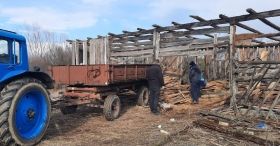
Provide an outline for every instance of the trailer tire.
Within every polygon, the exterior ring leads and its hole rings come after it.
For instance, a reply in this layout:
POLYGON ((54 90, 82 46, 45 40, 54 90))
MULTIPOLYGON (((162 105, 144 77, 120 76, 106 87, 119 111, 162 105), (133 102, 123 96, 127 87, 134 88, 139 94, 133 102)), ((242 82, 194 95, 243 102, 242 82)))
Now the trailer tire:
POLYGON ((149 91, 147 87, 146 86, 142 86, 137 93, 138 98, 137 101, 137 105, 142 106, 147 106, 149 103, 149 91))
POLYGON ((7 84, 1 92, 0 103, 0 146, 23 145, 34 145, 40 142, 45 133, 49 123, 51 107, 50 100, 48 92, 43 84, 38 80, 31 78, 23 78, 25 79, 20 79, 7 84))
POLYGON ((72 106, 68 106, 62 107, 60 109, 61 113, 65 115, 69 114, 73 114, 76 113, 78 106, 79 105, 70 105, 72 106))
POLYGON ((121 109, 121 105, 120 98, 116 95, 110 95, 106 97, 104 103, 104 107, 103 112, 105 117, 108 121, 112 121, 117 118, 119 117, 121 109))

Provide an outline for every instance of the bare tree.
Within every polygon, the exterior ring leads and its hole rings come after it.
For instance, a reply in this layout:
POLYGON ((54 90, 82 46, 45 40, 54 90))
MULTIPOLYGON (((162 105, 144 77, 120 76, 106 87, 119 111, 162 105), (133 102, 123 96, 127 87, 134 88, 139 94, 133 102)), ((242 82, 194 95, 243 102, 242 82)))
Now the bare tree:
POLYGON ((47 71, 47 67, 50 65, 67 65, 71 63, 71 50, 67 47, 65 43, 66 37, 65 35, 48 31, 44 30, 37 26, 31 26, 26 29, 25 35, 27 40, 30 66, 32 69, 35 65, 40 67, 42 71, 47 71))

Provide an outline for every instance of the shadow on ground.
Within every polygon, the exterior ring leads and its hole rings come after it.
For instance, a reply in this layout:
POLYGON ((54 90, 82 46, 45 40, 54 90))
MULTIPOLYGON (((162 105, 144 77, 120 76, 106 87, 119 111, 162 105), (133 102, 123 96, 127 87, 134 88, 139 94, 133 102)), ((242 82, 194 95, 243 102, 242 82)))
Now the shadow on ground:
MULTIPOLYGON (((66 134, 72 131, 77 131, 77 127, 78 128, 88 120, 91 118, 96 117, 101 117, 105 119, 103 116, 103 109, 101 108, 92 107, 88 106, 84 105, 86 106, 79 106, 76 113, 67 115, 63 115, 60 111, 59 109, 53 109, 52 111, 50 123, 48 128, 44 137, 45 140, 48 140, 58 136, 67 136, 64 134, 66 134)), ((136 106, 136 98, 132 95, 122 95, 120 96, 121 100, 122 110, 121 109, 120 117, 126 113, 129 109, 135 106, 136 106)))

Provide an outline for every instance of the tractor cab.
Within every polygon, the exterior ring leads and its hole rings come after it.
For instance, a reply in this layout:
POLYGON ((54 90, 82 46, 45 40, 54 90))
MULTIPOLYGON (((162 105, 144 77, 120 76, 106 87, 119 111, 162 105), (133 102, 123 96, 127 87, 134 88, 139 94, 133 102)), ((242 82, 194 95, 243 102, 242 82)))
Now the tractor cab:
POLYGON ((24 72, 28 71, 28 58, 26 46, 26 41, 24 37, 13 32, 8 31, 4 30, 0 30, 0 71, 1 69, 0 76, 0 82, 4 81, 5 80, 18 74, 24 73, 24 72))
POLYGON ((47 89, 52 88, 52 80, 47 73, 36 71, 29 71, 26 41, 24 37, 13 32, 4 30, 0 30, 0 105, 0 121, 2 121, 0 125, 0 146, 21 145, 35 145, 41 140, 48 126, 50 117, 50 111, 51 107, 50 102, 50 98, 47 89))

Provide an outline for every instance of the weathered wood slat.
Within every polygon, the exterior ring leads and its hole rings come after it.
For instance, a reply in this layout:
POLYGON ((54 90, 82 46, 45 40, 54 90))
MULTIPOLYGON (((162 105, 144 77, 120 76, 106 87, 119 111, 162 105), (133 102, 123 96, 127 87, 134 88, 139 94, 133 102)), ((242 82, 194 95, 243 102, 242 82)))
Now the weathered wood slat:
POLYGON ((250 34, 242 34, 236 35, 236 41, 245 40, 257 38, 269 38, 277 36, 280 36, 280 33, 276 33, 264 34, 252 33, 248 33, 250 34))
POLYGON ((260 48, 264 47, 270 49, 269 47, 280 46, 280 43, 267 43, 263 44, 259 44, 245 45, 238 45, 235 47, 240 48, 248 49, 255 48, 261 47, 260 48))
POLYGON ((111 57, 123 57, 132 56, 136 56, 148 54, 152 54, 153 53, 153 49, 149 49, 147 50, 138 51, 134 51, 120 52, 111 52, 111 57))
MULTIPOLYGON (((173 47, 180 46, 185 46, 192 45, 193 47, 197 47, 197 49, 202 48, 212 47, 216 45, 214 45, 213 46, 213 42, 209 41, 210 42, 204 41, 206 42, 199 40, 195 40, 187 42, 181 41, 183 42, 178 42, 162 43, 160 44, 161 48, 173 47)), ((217 47, 221 47, 226 45, 229 43, 225 41, 223 41, 225 42, 221 41, 216 44, 217 47)))
POLYGON ((129 51, 139 51, 147 49, 150 49, 154 47, 151 45, 146 45, 144 46, 136 46, 138 47, 133 46, 135 47, 131 46, 117 47, 112 48, 111 50, 112 52, 119 51, 119 52, 122 51, 122 52, 129 51))
POLYGON ((126 37, 118 38, 113 38, 113 41, 111 41, 115 43, 120 42, 121 43, 130 41, 135 42, 133 41, 148 40, 152 40, 153 39, 153 35, 147 35, 145 36, 130 37, 126 37))
POLYGON ((122 43, 112 43, 112 47, 118 47, 131 46, 135 46, 148 45, 152 45, 152 41, 146 41, 144 42, 136 42, 130 43, 132 42, 122 43))
POLYGON ((179 37, 181 37, 191 35, 199 35, 203 34, 218 33, 229 33, 229 27, 220 27, 218 28, 210 28, 200 29, 188 31, 183 31, 171 32, 163 33, 161 34, 161 38, 179 37))
POLYGON ((209 50, 205 51, 207 50, 201 50, 197 51, 183 51, 167 52, 160 52, 159 55, 160 57, 169 56, 202 56, 209 55, 213 55, 213 51, 209 50))

